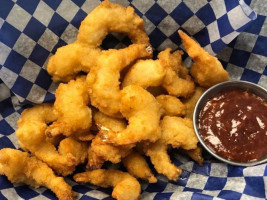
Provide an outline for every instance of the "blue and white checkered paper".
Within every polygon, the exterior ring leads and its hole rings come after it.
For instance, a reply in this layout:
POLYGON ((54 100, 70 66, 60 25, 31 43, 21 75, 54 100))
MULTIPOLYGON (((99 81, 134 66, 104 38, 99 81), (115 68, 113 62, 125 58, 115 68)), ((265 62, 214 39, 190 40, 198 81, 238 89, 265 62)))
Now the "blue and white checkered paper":
MULTIPOLYGON (((30 105, 54 100, 54 92, 57 86, 46 72, 46 65, 48 57, 55 53, 56 49, 75 40, 80 23, 91 10, 99 4, 100 0, 16 0, 0 0, 0 149, 6 147, 19 148, 15 134, 16 124, 22 110, 30 105)), ((212 54, 217 54, 223 65, 229 72, 232 79, 239 79, 251 81, 267 88, 267 13, 266 2, 259 0, 246 0, 247 6, 244 1, 232 0, 148 0, 144 1, 136 0, 112 0, 124 6, 133 6, 135 10, 145 21, 145 26, 153 47, 160 51, 167 47, 178 49, 181 42, 176 30, 181 29, 191 35, 212 54), (250 7, 257 11, 257 15, 250 7)), ((177 182, 168 181, 165 177, 158 175, 158 183, 154 184, 142 183, 142 194, 141 199, 235 199, 267 199, 267 169, 266 164, 246 168, 227 165, 211 158, 207 158, 202 168, 189 159, 178 154, 174 150, 172 157, 174 163, 183 169, 183 173, 177 182)), ((55 195, 50 191, 44 188, 34 189, 22 184, 11 184, 4 176, 0 176, 0 199, 56 199, 55 195)), ((66 179, 78 194, 78 199, 111 199, 111 189, 105 189, 89 185, 79 185, 70 178, 66 179)), ((107 37, 101 46, 106 49, 129 44, 129 40, 117 34, 112 34, 107 37)), ((190 60, 185 55, 186 62, 190 60)))

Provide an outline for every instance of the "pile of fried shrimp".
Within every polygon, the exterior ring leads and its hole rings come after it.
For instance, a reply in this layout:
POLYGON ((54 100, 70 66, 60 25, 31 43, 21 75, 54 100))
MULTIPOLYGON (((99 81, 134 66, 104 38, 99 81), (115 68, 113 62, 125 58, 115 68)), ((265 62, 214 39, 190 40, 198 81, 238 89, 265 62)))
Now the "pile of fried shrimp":
POLYGON ((60 48, 49 60, 47 70, 53 80, 60 83, 55 93, 55 102, 51 104, 41 104, 24 110, 17 123, 18 127, 15 133, 20 146, 25 152, 7 148, 0 150, 0 174, 6 175, 12 183, 24 183, 36 188, 44 186, 52 190, 60 200, 70 200, 75 198, 75 193, 63 177, 73 175, 73 179, 79 183, 88 183, 103 187, 113 187, 112 196, 119 200, 134 200, 140 198, 141 188, 138 179, 142 179, 154 184, 157 180, 146 162, 149 158, 157 173, 165 175, 169 180, 177 181, 183 170, 172 163, 168 153, 169 149, 177 148, 201 165, 203 161, 201 150, 193 128, 192 117, 194 106, 202 93, 209 87, 229 79, 228 73, 224 70, 218 59, 210 55, 195 41, 182 31, 178 31, 185 49, 194 62, 190 69, 184 66, 182 60, 183 50, 172 51, 168 48, 158 54, 157 59, 152 59, 153 49, 144 30, 144 21, 134 11, 132 7, 125 8, 120 5, 111 3, 105 0, 97 7, 82 21, 76 41, 60 48), (120 32, 128 36, 133 44, 121 49, 102 50, 100 46, 104 38, 111 32, 120 32), (101 168, 106 161, 115 164, 122 162, 126 171, 101 168), (85 172, 73 174, 78 164, 86 166, 85 172))

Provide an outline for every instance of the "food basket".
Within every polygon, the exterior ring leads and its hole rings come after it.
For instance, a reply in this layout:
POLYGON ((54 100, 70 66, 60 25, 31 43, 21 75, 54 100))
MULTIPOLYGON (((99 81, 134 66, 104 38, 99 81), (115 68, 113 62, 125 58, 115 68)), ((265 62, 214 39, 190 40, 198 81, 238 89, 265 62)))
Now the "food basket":
MULTIPOLYGON (((19 148, 18 142, 14 132, 17 127, 16 123, 24 109, 36 104, 54 101, 54 93, 59 83, 54 83, 46 70, 48 58, 56 52, 57 48, 73 42, 76 38, 81 21, 101 2, 97 0, 31 0, 23 1, 1 0, 0 5, 0 149, 8 147, 13 148, 19 148)), ((132 0, 113 0, 112 2, 118 3, 124 6, 132 6, 137 14, 145 20, 145 28, 156 56, 157 52, 169 47, 175 49, 183 48, 177 30, 183 30, 191 36, 212 55, 217 55, 223 66, 229 73, 231 80, 245 80, 258 84, 267 89, 267 15, 266 6, 263 1, 251 0, 205 0, 197 1, 189 0, 183 1, 159 0, 155 1, 151 0, 144 1, 132 0)), ((250 167, 240 167, 227 164, 217 160, 204 152, 205 163, 201 166, 174 150, 171 154, 172 162, 184 170, 177 182, 169 181, 163 175, 157 175, 158 182, 153 184, 142 182, 142 188, 141 199, 267 199, 267 169, 266 164, 250 167)), ((6 177, 0 175, 0 199, 56 199, 55 195, 49 190, 43 187, 35 189, 22 184, 11 184, 6 177)), ((75 182, 70 175, 66 180, 77 194, 77 199, 112 199, 111 195, 112 189, 105 189, 88 184, 82 185, 75 182)), ((131 43, 128 38, 120 34, 109 34, 102 43, 102 49, 117 48, 127 46, 131 43)), ((186 65, 190 66, 192 62, 188 55, 184 53, 183 58, 186 65)))

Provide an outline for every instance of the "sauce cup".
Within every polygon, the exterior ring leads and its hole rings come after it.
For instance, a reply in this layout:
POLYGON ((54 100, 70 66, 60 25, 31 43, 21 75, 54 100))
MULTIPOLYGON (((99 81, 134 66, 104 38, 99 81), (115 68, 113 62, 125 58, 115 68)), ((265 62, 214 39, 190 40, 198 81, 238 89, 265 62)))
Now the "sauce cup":
POLYGON ((221 92, 228 90, 243 90, 254 93, 256 95, 267 101, 267 90, 264 88, 256 84, 250 82, 244 81, 226 81, 228 82, 223 82, 216 85, 212 87, 205 91, 199 99, 195 107, 193 117, 194 130, 202 146, 212 155, 219 160, 232 165, 243 166, 252 166, 261 164, 267 162, 267 154, 259 159, 251 161, 245 162, 238 162, 230 160, 227 159, 217 154, 204 140, 200 132, 199 121, 199 116, 201 111, 209 99, 210 99, 215 95, 221 92))

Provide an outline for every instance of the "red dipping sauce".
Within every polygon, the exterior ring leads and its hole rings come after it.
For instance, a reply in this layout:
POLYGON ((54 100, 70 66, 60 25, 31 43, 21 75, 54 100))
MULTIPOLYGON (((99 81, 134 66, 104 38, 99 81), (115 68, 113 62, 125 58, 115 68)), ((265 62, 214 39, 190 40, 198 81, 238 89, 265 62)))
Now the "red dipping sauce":
POLYGON ((206 144, 220 156, 232 161, 243 162, 248 162, 256 160, 267 154, 267 102, 253 93, 238 89, 236 90, 228 90, 220 93, 211 98, 204 106, 199 115, 199 128, 200 134, 206 144))

